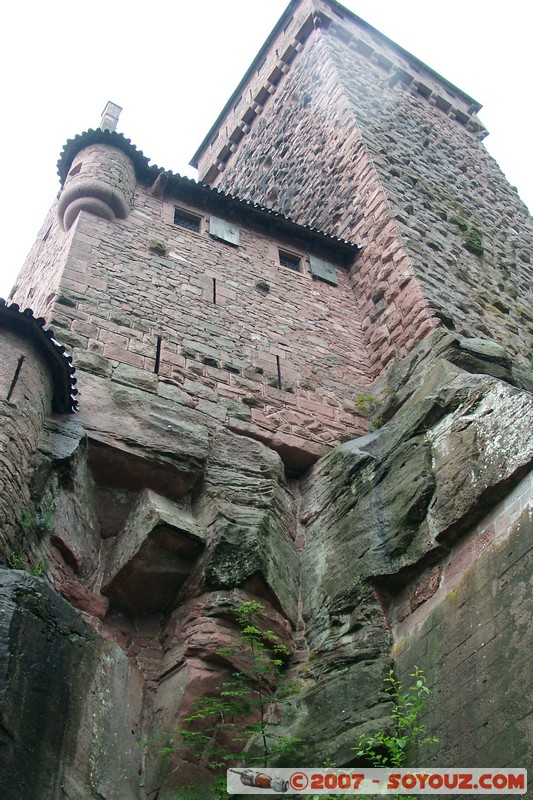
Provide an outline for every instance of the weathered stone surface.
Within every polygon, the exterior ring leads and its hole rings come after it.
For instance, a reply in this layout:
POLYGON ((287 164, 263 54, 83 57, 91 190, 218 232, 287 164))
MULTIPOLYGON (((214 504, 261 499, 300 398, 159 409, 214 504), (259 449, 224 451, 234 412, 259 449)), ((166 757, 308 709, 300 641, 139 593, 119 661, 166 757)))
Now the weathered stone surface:
POLYGON ((32 472, 32 461, 44 420, 51 410, 52 394, 52 374, 45 360, 31 341, 2 327, 0 331, 2 354, 0 362, 0 563, 7 563, 10 554, 14 552, 19 554, 31 552, 33 541, 28 541, 21 528, 30 507, 30 496, 28 485, 32 472))
POLYGON ((442 564, 443 575, 439 588, 429 601, 395 625, 395 654, 401 678, 406 680, 414 665, 424 668, 431 691, 424 719, 428 731, 439 739, 437 744, 420 748, 413 756, 416 764, 450 764, 469 763, 503 766, 531 764, 531 741, 532 697, 527 688, 531 682, 531 656, 533 641, 530 610, 533 599, 533 479, 530 473, 513 492, 459 541, 442 564))
POLYGON ((90 591, 75 581, 71 580, 63 580, 59 588, 60 593, 71 605, 89 615, 100 618, 104 617, 107 612, 109 605, 109 599, 101 596, 90 591))
POLYGON ((112 377, 115 382, 154 392, 157 388, 158 378, 154 373, 149 373, 145 370, 125 364, 119 364, 113 371, 112 377))
POLYGON ((35 461, 35 469, 31 486, 33 495, 43 498, 40 505, 46 510, 51 544, 72 573, 86 580, 93 575, 98 561, 101 542, 100 529, 97 515, 98 503, 98 490, 87 464, 87 444, 85 431, 77 419, 52 418, 46 421, 39 443, 39 455, 35 461))
MULTIPOLYGON (((163 632, 164 655, 161 675, 154 701, 153 732, 154 736, 163 736, 170 731, 186 727, 185 718, 194 711, 194 701, 199 697, 219 694, 221 685, 226 681, 231 681, 236 671, 250 675, 250 653, 235 644, 239 631, 235 618, 235 608, 244 602, 257 600, 256 596, 237 590, 232 592, 221 591, 205 593, 185 603, 170 615, 163 632), (225 648, 225 652, 220 654, 220 648, 225 648)), ((152 754, 147 776, 147 790, 166 800, 173 800, 177 785, 197 784, 203 780, 209 781, 209 775, 197 754, 183 748, 164 761, 157 753, 152 754)), ((286 619, 263 599, 266 615, 264 624, 292 651, 291 631, 286 619)), ((235 744, 231 737, 222 736, 219 743, 235 751, 235 744)), ((269 688, 273 691, 278 681, 274 674, 268 677, 269 688)), ((211 725, 213 720, 206 720, 205 725, 211 725)), ((203 723, 199 722, 196 726, 201 729, 203 723)))
MULTIPOLYGON (((407 615, 434 597, 440 584, 442 568, 438 566, 456 539, 499 502, 533 465, 533 400, 531 395, 493 377, 466 373, 442 358, 438 346, 433 358, 424 345, 414 354, 401 379, 393 372, 393 403, 399 407, 393 419, 377 431, 343 445, 321 460, 302 483, 300 515, 306 541, 302 556, 302 606, 310 657, 301 674, 311 680, 300 699, 307 717, 294 723, 294 731, 314 731, 314 720, 326 716, 331 738, 348 760, 337 709, 327 716, 327 710, 335 705, 322 697, 324 677, 330 675, 341 682, 354 664, 365 663, 377 684, 387 663, 392 634, 384 612, 394 594, 427 566, 437 565, 411 595, 407 615)), ((321 737, 318 731, 310 734, 311 744, 319 753, 321 737)), ((351 741, 361 735, 362 729, 351 730, 351 741)))
POLYGON ((306 690, 291 703, 286 716, 292 719, 290 733, 303 739, 307 747, 305 758, 306 763, 331 762, 349 764, 357 760, 354 751, 360 737, 369 735, 377 730, 388 730, 390 725, 390 713, 392 705, 389 697, 383 690, 383 680, 390 665, 388 658, 340 665, 331 673, 323 675, 310 690, 306 690))
POLYGON ((292 502, 285 483, 283 464, 277 454, 260 443, 222 430, 214 438, 208 465, 199 494, 195 502, 195 511, 209 532, 210 544, 209 557, 205 569, 205 585, 215 588, 247 587, 248 582, 252 582, 257 593, 266 592, 269 600, 293 621, 297 619, 298 589, 298 559, 293 539, 294 525, 292 502))
POLYGON ((21 572, 0 570, 0 751, 0 783, 3 797, 19 800, 34 800, 37 791, 40 800, 85 800, 111 796, 121 800, 139 799, 139 773, 142 763, 142 750, 139 744, 142 701, 142 681, 121 650, 98 635, 71 606, 54 593, 43 581, 21 572))
POLYGON ((157 491, 162 487, 170 497, 178 497, 191 488, 198 476, 207 456, 209 441, 209 423, 204 415, 180 405, 178 412, 172 402, 136 388, 114 384, 92 375, 84 374, 80 384, 84 399, 80 419, 95 445, 91 454, 91 462, 102 483, 115 488, 127 488, 134 484, 137 467, 143 465, 145 473, 137 478, 137 488, 149 487, 157 491))
MULTIPOLYGON (((531 397, 510 387, 531 388, 531 297, 530 218, 481 146, 472 100, 444 81, 338 6, 319 0, 301 0, 279 27, 217 134, 209 137, 210 182, 219 171, 218 186, 288 213, 306 226, 288 225, 278 216, 166 175, 166 193, 153 191, 151 169, 119 134, 122 152, 80 137, 68 145, 61 163, 67 184, 59 210, 87 177, 126 197, 124 213, 103 214, 100 202, 69 206, 69 236, 49 217, 21 277, 15 300, 52 320, 59 339, 72 347, 80 371, 81 419, 90 439, 87 468, 84 434, 56 420, 36 446, 46 404, 42 375, 22 374, 17 402, 3 400, 0 436, 0 523, 4 555, 46 555, 46 577, 109 638, 91 633, 74 610, 23 575, 23 589, 8 601, 10 645, 0 652, 9 665, 0 743, 9 755, 8 784, 48 800, 152 798, 174 800, 178 788, 205 774, 190 754, 176 750, 167 764, 152 751, 147 777, 136 741, 142 699, 146 732, 169 736, 203 693, 216 693, 234 669, 246 669, 246 658, 227 659, 216 650, 236 638, 231 599, 259 599, 267 606, 270 626, 298 647, 291 666, 304 690, 287 712, 287 728, 310 744, 306 763, 351 763, 358 736, 387 725, 388 703, 380 689, 393 652, 403 671, 428 664, 444 710, 432 717, 443 739, 441 754, 464 766, 463 752, 471 752, 473 765, 530 757, 530 706, 523 698, 532 681, 527 631, 531 605, 531 483, 517 515, 514 499, 482 528, 482 521, 531 468, 531 397), (319 458, 338 443, 365 432, 369 421, 355 409, 358 392, 376 394, 384 427, 319 458), (209 237, 209 213, 227 211, 240 230, 239 248, 209 237), (53 530, 24 536, 24 511, 48 509, 53 511, 53 530), (334 256, 337 286, 312 279, 310 257, 334 256), (196 231, 176 224, 175 206, 183 202, 199 219, 196 231), (363 246, 352 264, 348 248, 310 229, 314 226, 363 246), (278 248, 286 246, 300 260, 300 273, 283 267, 278 248), (374 390, 368 382, 414 348, 412 358, 394 366, 374 390), (30 769, 21 754, 25 729, 30 730, 30 769), (499 673, 510 656, 518 687, 499 673), (205 547, 201 550, 195 526, 205 529, 205 547), (154 257, 153 241, 160 242, 165 257, 154 257), (522 373, 512 365, 506 351, 521 362, 522 373), (97 594, 102 583, 112 602, 97 594)), ((9 351, 0 379, 7 399, 18 354, 9 351)))
POLYGON ((194 569, 205 542, 205 533, 192 518, 191 514, 171 501, 150 491, 145 491, 139 498, 107 559, 107 565, 101 591, 121 608, 134 615, 147 615, 167 609, 176 599, 181 586, 194 569))
POLYGON ((74 347, 73 352, 73 361, 77 369, 103 377, 110 377, 112 370, 112 366, 109 360, 97 353, 82 349, 78 347, 74 347))
POLYGON ((62 418, 55 417, 46 419, 39 442, 39 451, 50 459, 56 461, 61 461, 64 459, 68 459, 73 456, 80 444, 86 436, 85 430, 77 418, 62 417, 62 418))
MULTIPOLYGON (((441 539, 461 532, 483 513, 498 502, 533 465, 533 403, 531 395, 488 378, 480 378, 478 386, 471 386, 472 400, 463 404, 430 430, 427 434, 432 446, 433 463, 437 478, 437 490, 430 512, 430 523, 436 536, 441 539)), ((451 386, 461 387, 465 382, 458 378, 451 386)))

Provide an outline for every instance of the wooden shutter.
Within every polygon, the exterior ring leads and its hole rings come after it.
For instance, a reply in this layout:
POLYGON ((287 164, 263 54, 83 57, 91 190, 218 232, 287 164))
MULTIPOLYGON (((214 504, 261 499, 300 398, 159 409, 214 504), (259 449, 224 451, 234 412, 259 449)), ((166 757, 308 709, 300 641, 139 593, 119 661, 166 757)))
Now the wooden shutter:
POLYGON ((240 233, 238 227, 226 221, 210 215, 209 224, 209 234, 216 238, 236 246, 240 246, 240 233))
POLYGON ((311 255, 309 256, 311 273, 313 277, 336 286, 338 285, 338 279, 336 270, 334 266, 328 262, 311 255))

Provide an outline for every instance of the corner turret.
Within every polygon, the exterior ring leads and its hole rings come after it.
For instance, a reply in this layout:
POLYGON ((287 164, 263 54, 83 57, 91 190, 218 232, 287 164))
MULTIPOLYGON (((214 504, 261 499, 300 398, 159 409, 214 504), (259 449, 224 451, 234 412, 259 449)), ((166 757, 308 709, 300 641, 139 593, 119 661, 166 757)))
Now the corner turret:
MULTIPOLYGON (((82 210, 108 220, 125 219, 129 216, 136 184, 135 170, 132 161, 124 151, 100 140, 77 152, 72 161, 65 177, 57 209, 59 219, 64 230, 68 231, 82 210)), ((115 130, 121 108, 115 104, 109 102, 103 112, 100 130, 112 134, 115 130)))

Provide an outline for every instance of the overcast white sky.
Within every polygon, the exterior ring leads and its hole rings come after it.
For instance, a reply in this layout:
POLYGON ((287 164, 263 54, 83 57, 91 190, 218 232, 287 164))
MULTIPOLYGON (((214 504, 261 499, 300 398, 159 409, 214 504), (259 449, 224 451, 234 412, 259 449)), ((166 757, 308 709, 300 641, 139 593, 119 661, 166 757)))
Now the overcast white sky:
MULTIPOLYGON (((3 123, 0 127, 3 185, 1 194, 2 254, 0 265, 0 296, 7 295, 59 186, 55 165, 66 139, 99 124, 101 112, 108 98, 124 107, 118 128, 158 165, 195 178, 188 162, 289 0, 154 0, 143 5, 121 0, 92 0, 90 4, 64 0, 22 1, 5 4, 0 45, 3 123)), ((531 53, 533 5, 526 0, 446 0, 345 0, 345 5, 485 105, 479 116, 492 134, 484 142, 527 204, 533 209, 531 53)))

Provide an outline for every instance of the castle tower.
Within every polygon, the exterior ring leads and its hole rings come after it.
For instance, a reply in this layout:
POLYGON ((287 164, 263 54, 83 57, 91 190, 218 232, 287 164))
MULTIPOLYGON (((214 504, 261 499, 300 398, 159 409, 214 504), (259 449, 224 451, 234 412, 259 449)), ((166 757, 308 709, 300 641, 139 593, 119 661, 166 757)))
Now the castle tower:
POLYGON ((281 731, 306 740, 308 764, 353 765, 357 740, 392 723, 382 680, 392 666, 407 681, 415 666, 425 669, 431 693, 425 725, 437 748, 410 754, 421 765, 517 767, 533 763, 527 687, 531 687, 531 537, 533 533, 533 383, 527 369, 531 316, 530 219, 484 147, 477 103, 333 0, 293 0, 196 154, 200 184, 155 166, 115 127, 120 108, 108 103, 100 126, 69 139, 59 159, 60 190, 7 304, 0 304, 2 418, 0 568, 0 795, 17 800, 174 799, 179 788, 209 784, 213 773, 177 741, 166 758, 158 743, 173 741, 202 696, 214 695, 241 668, 237 614, 242 602, 259 602, 289 655, 286 666, 303 691, 281 710, 281 731), (72 368, 76 367, 79 409, 74 417, 72 368))
POLYGON ((481 105, 334 0, 292 1, 193 157, 201 180, 264 203, 294 218, 363 245, 363 252, 351 275, 362 306, 364 334, 375 375, 396 353, 405 353, 412 339, 421 339, 435 326, 444 326, 468 336, 490 338, 504 345, 524 365, 531 358, 531 220, 525 207, 481 142, 486 132, 476 115, 481 105))

